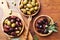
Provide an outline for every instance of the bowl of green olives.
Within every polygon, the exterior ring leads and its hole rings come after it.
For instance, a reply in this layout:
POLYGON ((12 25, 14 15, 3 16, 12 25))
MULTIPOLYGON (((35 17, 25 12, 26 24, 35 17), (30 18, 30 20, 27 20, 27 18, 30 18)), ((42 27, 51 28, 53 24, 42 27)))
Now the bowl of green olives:
POLYGON ((54 24, 54 23, 51 17, 50 17, 46 15, 42 15, 38 16, 35 20, 34 19, 33 26, 35 33, 41 36, 47 36, 49 35, 54 31, 50 30, 49 31, 50 24, 54 24))
POLYGON ((21 0, 19 6, 19 8, 23 15, 27 16, 31 15, 29 16, 32 16, 38 13, 38 12, 40 8, 40 4, 39 0, 21 0))
POLYGON ((23 22, 19 17, 15 16, 11 15, 13 16, 9 16, 4 19, 3 24, 3 28, 2 28, 5 34, 9 36, 10 37, 19 37, 22 33, 24 29, 24 25, 23 22))

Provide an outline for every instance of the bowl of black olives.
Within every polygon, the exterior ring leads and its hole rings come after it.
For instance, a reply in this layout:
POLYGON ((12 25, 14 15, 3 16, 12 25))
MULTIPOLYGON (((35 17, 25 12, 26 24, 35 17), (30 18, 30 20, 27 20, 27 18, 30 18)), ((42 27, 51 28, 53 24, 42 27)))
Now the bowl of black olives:
POLYGON ((31 15, 29 16, 32 16, 38 13, 38 12, 40 8, 40 4, 39 0, 21 0, 19 6, 19 8, 23 15, 27 16, 31 15))
POLYGON ((33 26, 35 33, 41 36, 47 36, 49 35, 54 31, 50 30, 49 31, 50 24, 54 24, 54 23, 51 17, 50 17, 46 15, 42 15, 38 16, 35 20, 34 19, 33 26))
POLYGON ((24 29, 24 25, 22 21, 19 17, 15 16, 9 16, 6 18, 5 19, 3 22, 3 29, 4 33, 10 36, 11 37, 17 37, 21 35, 24 29))

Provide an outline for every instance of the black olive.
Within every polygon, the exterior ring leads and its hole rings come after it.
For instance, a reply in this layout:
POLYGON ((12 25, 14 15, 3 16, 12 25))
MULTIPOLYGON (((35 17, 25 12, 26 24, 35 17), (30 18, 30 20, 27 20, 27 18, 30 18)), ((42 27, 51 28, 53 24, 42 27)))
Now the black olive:
POLYGON ((48 34, 49 32, 46 28, 43 33, 44 34, 48 34))
POLYGON ((44 20, 43 18, 43 22, 42 20, 43 24, 48 24, 48 20, 45 18, 44 20))

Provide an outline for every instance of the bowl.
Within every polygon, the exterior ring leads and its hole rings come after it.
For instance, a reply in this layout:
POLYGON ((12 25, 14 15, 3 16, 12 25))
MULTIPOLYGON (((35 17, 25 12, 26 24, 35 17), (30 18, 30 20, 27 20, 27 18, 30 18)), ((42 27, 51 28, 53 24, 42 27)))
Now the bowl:
MULTIPOLYGON (((28 16, 33 16, 37 14, 39 12, 40 8, 40 2, 41 1, 37 0, 38 6, 38 10, 34 13, 30 15, 24 14, 19 7, 21 13, 23 14, 21 15, 28 16)), ((19 2, 22 3, 20 2, 24 0, 22 0, 19 2)), ((19 3, 19 5, 20 5, 20 4, 19 3)))
POLYGON ((20 15, 18 13, 14 12, 13 11, 11 15, 4 15, 1 22, 1 26, 2 30, 6 36, 13 38, 14 37, 18 37, 23 33, 24 27, 24 22, 20 15), (6 18, 11 17, 9 16, 14 16, 20 19, 22 24, 22 28, 19 34, 16 34, 19 36, 8 35, 8 34, 4 32, 3 23, 6 18))
POLYGON ((36 30, 35 26, 37 21, 38 20, 42 17, 46 17, 51 20, 50 24, 54 24, 54 22, 52 18, 47 15, 41 15, 39 16, 34 20, 33 24, 33 28, 36 34, 38 34, 40 36, 46 36, 50 35, 53 31, 51 29, 49 33, 45 34, 40 33, 36 30))

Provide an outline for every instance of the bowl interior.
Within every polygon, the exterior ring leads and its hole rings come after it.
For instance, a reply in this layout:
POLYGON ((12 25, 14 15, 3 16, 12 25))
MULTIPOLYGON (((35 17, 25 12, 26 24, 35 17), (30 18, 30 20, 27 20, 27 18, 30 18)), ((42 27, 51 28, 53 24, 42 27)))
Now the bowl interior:
POLYGON ((50 17, 46 15, 40 15, 42 16, 38 16, 34 21, 33 26, 35 33, 36 33, 41 36, 47 36, 51 34, 52 32, 52 31, 47 34, 43 34, 38 32, 37 31, 36 27, 35 27, 38 20, 43 17, 47 17, 46 18, 51 20, 51 22, 49 23, 53 24, 54 24, 54 23, 51 17, 50 17))
MULTIPOLYGON (((18 17, 21 21, 22 25, 22 28, 19 34, 18 35, 18 36, 15 36, 18 37, 19 36, 22 34, 22 33, 24 29, 24 25, 23 20, 22 20, 18 17)), ((12 37, 16 37, 14 36, 10 35, 8 35, 8 34, 4 32, 7 36, 12 37)), ((7 17, 2 21, 4 22, 7 17)), ((4 28, 2 27, 3 32, 4 30, 4 28)), ((13 16, 15 15, 10 15, 13 16)), ((9 15, 8 17, 10 17, 9 15)), ((17 17, 16 15, 15 17, 17 17)), ((3 25, 3 24, 2 23, 2 25, 3 25)))
MULTIPOLYGON (((30 15, 28 15, 24 14, 21 10, 19 11, 23 14, 21 15, 28 16, 33 16, 37 14, 39 12, 40 8, 40 0, 37 0, 38 5, 39 3, 38 10, 36 12, 30 15)), ((22 1, 23 1, 24 0, 22 0, 22 1)), ((20 2, 21 4, 21 1, 20 2)), ((20 4, 19 3, 19 5, 20 5, 20 4)), ((19 7, 19 9, 20 9, 20 8, 19 7)))

